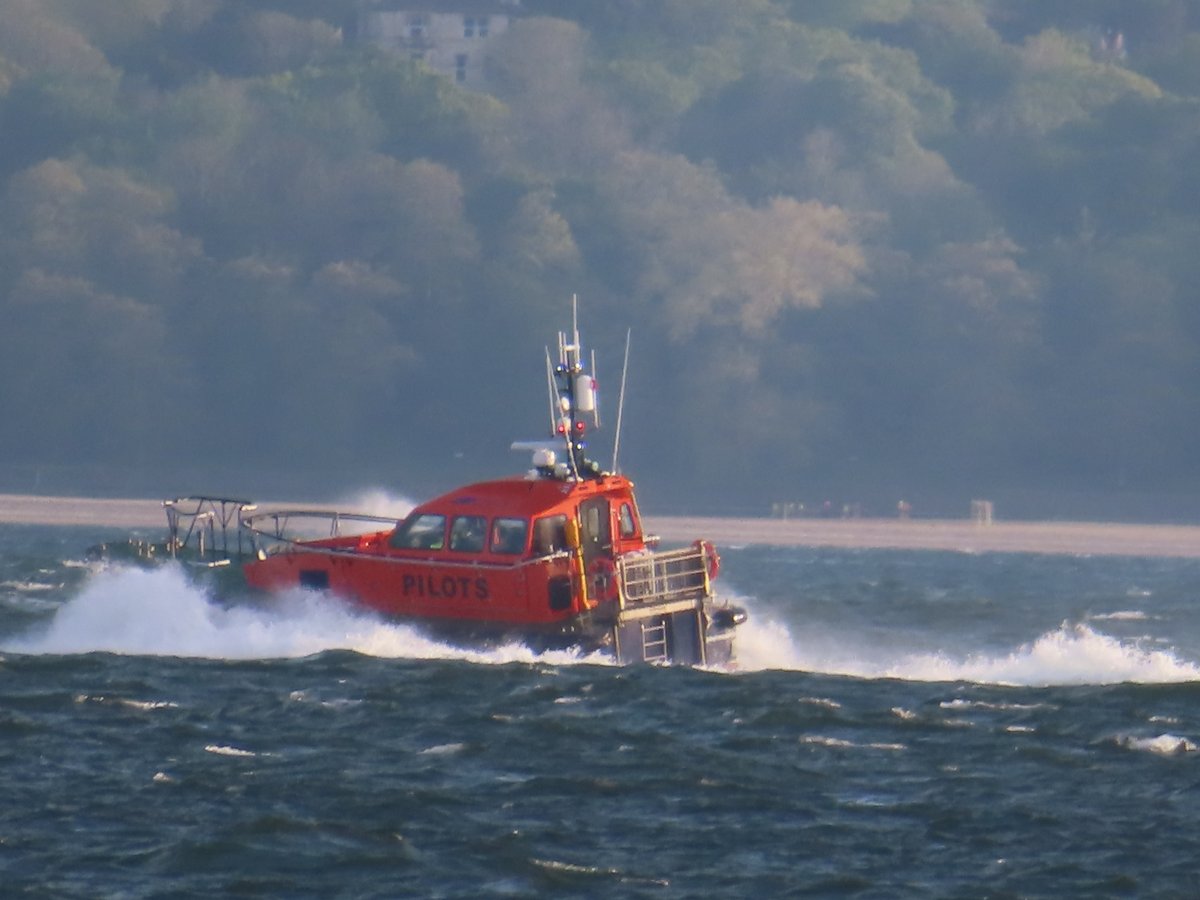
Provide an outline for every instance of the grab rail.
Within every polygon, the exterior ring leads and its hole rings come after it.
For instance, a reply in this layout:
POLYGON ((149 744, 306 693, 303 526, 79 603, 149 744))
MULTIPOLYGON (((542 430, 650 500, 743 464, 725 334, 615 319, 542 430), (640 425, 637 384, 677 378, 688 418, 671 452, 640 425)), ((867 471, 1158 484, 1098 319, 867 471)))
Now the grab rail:
POLYGON ((692 599, 707 596, 710 592, 708 548, 703 545, 621 557, 617 561, 622 609, 628 603, 656 603, 662 601, 692 599))
POLYGON ((168 536, 166 548, 172 557, 177 557, 181 551, 195 549, 198 559, 230 559, 234 551, 231 545, 231 533, 235 524, 239 526, 236 530, 237 539, 236 556, 244 555, 240 523, 245 512, 257 508, 249 501, 235 498, 204 496, 190 496, 164 500, 163 505, 168 521, 168 536))
POLYGON ((315 509, 283 509, 258 512, 241 518, 241 530, 248 534, 256 552, 266 549, 259 546, 258 539, 264 539, 272 546, 280 544, 291 546, 304 541, 314 540, 314 535, 290 536, 286 533, 295 520, 328 520, 326 537, 333 538, 358 535, 358 530, 343 536, 342 523, 395 526, 397 519, 393 517, 315 509))

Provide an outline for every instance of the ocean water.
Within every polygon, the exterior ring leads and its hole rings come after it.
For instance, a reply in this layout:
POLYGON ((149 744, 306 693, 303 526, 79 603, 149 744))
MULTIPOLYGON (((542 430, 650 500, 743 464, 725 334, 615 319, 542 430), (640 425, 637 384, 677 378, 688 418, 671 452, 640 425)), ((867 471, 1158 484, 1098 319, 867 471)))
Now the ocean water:
POLYGON ((100 529, 2 526, 0 540, 0 892, 4 897, 881 897, 1194 897, 1200 847, 1200 561, 784 548, 722 547, 724 590, 748 608, 737 671, 617 666, 567 653, 535 654, 517 644, 485 651, 455 648, 313 593, 219 603, 178 570, 97 569, 82 563, 84 547, 120 534, 100 529))

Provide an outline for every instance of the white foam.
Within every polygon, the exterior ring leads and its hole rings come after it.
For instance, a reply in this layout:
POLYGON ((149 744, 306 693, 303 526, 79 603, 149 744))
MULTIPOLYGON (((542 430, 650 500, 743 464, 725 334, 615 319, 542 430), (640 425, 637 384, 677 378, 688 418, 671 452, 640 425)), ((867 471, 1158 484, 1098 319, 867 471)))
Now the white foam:
POLYGON ((466 744, 459 742, 448 743, 432 746, 420 751, 418 755, 429 755, 433 756, 448 755, 452 755, 460 753, 466 749, 466 744))
POLYGON ((457 659, 484 664, 519 662, 563 665, 606 662, 599 654, 585 655, 570 650, 538 653, 521 644, 508 644, 484 650, 455 647, 431 638, 412 627, 391 622, 320 593, 296 590, 279 596, 262 605, 219 605, 187 577, 180 566, 166 566, 152 570, 115 568, 97 573, 86 582, 79 594, 62 605, 47 626, 37 632, 6 640, 4 650, 32 654, 68 654, 107 652, 119 654, 224 659, 299 658, 330 650, 351 650, 366 655, 390 658, 457 659))
POLYGON ((738 669, 746 671, 759 671, 769 669, 821 671, 821 667, 813 665, 814 660, 803 655, 786 625, 748 610, 748 620, 737 628, 735 643, 738 669))
POLYGON ((737 650, 739 671, 790 670, 865 678, 890 678, 922 682, 963 681, 986 684, 1033 686, 1132 683, 1180 683, 1200 680, 1200 665, 1179 658, 1171 649, 1149 649, 1139 642, 1121 640, 1096 631, 1085 624, 1065 624, 1009 652, 998 654, 949 649, 920 653, 902 653, 870 645, 856 635, 805 634, 796 638, 786 626, 749 608, 747 622, 739 628, 737 650))
POLYGON ((960 659, 945 653, 915 655, 887 666, 886 675, 924 681, 969 681, 981 683, 1041 686, 1051 685, 1137 683, 1171 683, 1200 680, 1200 669, 1193 663, 1182 661, 1169 650, 1151 650, 1096 632, 1086 625, 1066 623, 1009 653, 1001 655, 972 654, 960 659))
POLYGON ((81 704, 87 703, 104 704, 113 704, 141 711, 153 711, 164 709, 177 708, 178 704, 171 701, 148 701, 120 698, 111 698, 104 695, 96 695, 80 694, 74 698, 76 703, 81 704))
MULTIPOLYGON (((298 658, 332 650, 347 650, 383 658, 453 659, 482 664, 614 664, 610 657, 567 650, 539 653, 517 642, 486 649, 461 648, 430 638, 415 627, 392 622, 320 593, 295 590, 260 604, 220 605, 187 578, 181 566, 167 566, 157 569, 108 568, 89 577, 78 594, 59 607, 50 621, 38 630, 6 639, 2 650, 32 654, 73 654, 94 652, 221 659, 298 658)), ((906 654, 872 645, 855 634, 806 633, 796 638, 785 625, 750 608, 748 621, 737 630, 738 671, 787 670, 870 678, 1039 686, 1073 684, 1170 683, 1200 680, 1200 666, 1179 658, 1170 647, 1151 649, 1142 642, 1122 640, 1097 632, 1085 624, 1065 624, 1009 652, 985 653, 953 648, 906 654)))
POLYGON ((416 503, 409 498, 391 493, 381 488, 367 488, 338 499, 335 505, 340 509, 351 512, 402 519, 413 509, 416 503))
POLYGON ((977 709, 993 711, 1031 711, 1049 709, 1057 709, 1056 705, 1044 703, 1016 703, 973 700, 959 698, 938 703, 940 708, 952 710, 970 710, 977 709))
POLYGON ((799 704, 812 706, 832 710, 837 710, 842 708, 842 704, 830 698, 804 697, 798 700, 799 704))
POLYGON ((249 758, 257 756, 257 753, 230 746, 209 744, 204 747, 205 751, 218 755, 243 758, 249 758))
POLYGON ((56 590, 62 587, 62 583, 47 583, 43 582, 11 580, 0 582, 0 589, 10 589, 22 592, 46 592, 56 590))
POLYGON ((1121 610, 1109 613, 1093 614, 1089 618, 1096 621, 1146 621, 1149 617, 1146 613, 1139 610, 1121 610))
POLYGON ((1133 750, 1153 753, 1161 755, 1178 755, 1195 752, 1198 748, 1194 742, 1186 738, 1171 734, 1164 734, 1150 738, 1123 736, 1116 739, 1118 746, 1133 750))
POLYGON ((874 742, 860 743, 824 735, 807 735, 799 738, 799 743, 838 749, 864 749, 894 751, 903 751, 907 749, 906 745, 890 742, 874 742))

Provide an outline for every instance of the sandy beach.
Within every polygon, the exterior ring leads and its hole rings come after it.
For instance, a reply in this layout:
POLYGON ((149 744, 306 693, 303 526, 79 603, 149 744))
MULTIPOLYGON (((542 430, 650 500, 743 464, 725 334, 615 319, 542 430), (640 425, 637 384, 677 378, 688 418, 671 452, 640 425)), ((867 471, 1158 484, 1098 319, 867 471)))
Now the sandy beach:
MULTIPOLYGON (((1071 522, 996 522, 981 525, 967 520, 900 519, 794 519, 645 516, 645 529, 667 541, 687 541, 701 535, 720 546, 749 544, 874 549, 947 550, 963 552, 1016 552, 1082 555, 1108 555, 1200 557, 1200 526, 1071 522)), ((107 499, 0 494, 0 523, 95 526, 140 529, 165 528, 166 521, 161 500, 133 499, 107 499)), ((289 503, 261 503, 259 509, 298 505, 289 503)))
POLYGON ((945 550, 964 552, 1017 552, 1078 555, 1106 555, 1200 557, 1200 527, 1190 526, 1072 522, 996 522, 980 525, 968 520, 826 519, 779 520, 775 519, 689 518, 647 517, 646 528, 668 540, 686 540, 701 534, 721 546, 755 544, 874 549, 945 550))
POLYGON ((166 527, 166 518, 161 500, 118 499, 105 499, 5 494, 0 494, 0 523, 16 524, 106 526, 129 528, 166 527))

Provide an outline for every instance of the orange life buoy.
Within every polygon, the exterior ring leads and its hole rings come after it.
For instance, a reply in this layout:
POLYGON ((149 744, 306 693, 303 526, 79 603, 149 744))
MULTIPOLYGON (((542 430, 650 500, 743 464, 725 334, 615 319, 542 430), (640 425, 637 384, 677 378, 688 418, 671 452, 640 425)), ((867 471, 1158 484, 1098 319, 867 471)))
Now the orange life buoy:
POLYGON ((706 561, 708 578, 710 582, 714 580, 718 577, 720 569, 720 557, 715 547, 710 541, 704 540, 696 540, 693 545, 706 561))

